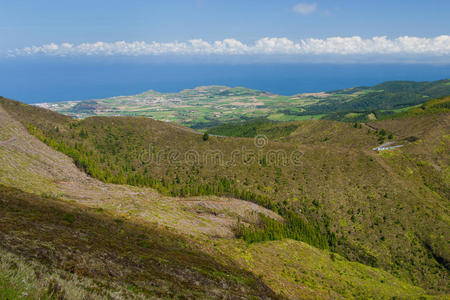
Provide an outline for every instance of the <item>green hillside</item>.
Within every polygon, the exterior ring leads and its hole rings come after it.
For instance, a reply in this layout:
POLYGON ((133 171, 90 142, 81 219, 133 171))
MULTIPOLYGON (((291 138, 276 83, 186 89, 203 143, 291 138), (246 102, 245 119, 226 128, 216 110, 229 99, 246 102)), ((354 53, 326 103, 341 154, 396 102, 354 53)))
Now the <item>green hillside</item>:
POLYGON ((97 209, 67 203, 50 198, 41 197, 10 188, 0 186, 0 238, 3 250, 8 250, 20 257, 21 268, 11 262, 9 267, 6 262, 0 272, 0 295, 16 299, 28 290, 30 298, 49 297, 54 299, 77 298, 81 296, 110 297, 117 292, 125 298, 133 297, 190 298, 252 297, 259 298, 276 298, 276 295, 257 278, 249 272, 244 271, 235 266, 218 263, 216 259, 207 255, 192 247, 189 240, 157 226, 144 226, 116 218, 97 209), (24 272, 27 265, 25 261, 37 258, 36 267, 28 274, 24 274, 30 281, 21 282, 15 278, 17 272, 24 272), (152 281, 159 284, 146 284, 152 281))
POLYGON ((355 112, 342 112, 332 113, 323 118, 325 119, 346 121, 351 122, 367 122, 372 121, 377 119, 380 120, 392 118, 404 117, 420 115, 424 114, 443 113, 449 112, 449 96, 445 96, 434 99, 429 100, 421 104, 414 105, 392 110, 371 110, 355 112))
MULTIPOLYGON (((408 232, 426 233, 426 224, 413 224, 422 214, 406 212, 411 223, 401 218, 402 212, 391 207, 383 208, 387 201, 394 201, 395 197, 384 198, 384 204, 376 208, 377 214, 394 209, 394 214, 360 235, 351 232, 353 226, 363 226, 360 214, 371 217, 366 210, 356 211, 359 204, 355 202, 355 222, 346 228, 347 234, 333 250, 318 249, 300 241, 285 239, 277 241, 248 243, 233 236, 234 230, 245 224, 266 234, 287 232, 272 229, 295 225, 294 229, 316 223, 334 231, 333 216, 328 219, 329 226, 322 224, 323 212, 334 204, 317 198, 310 204, 306 196, 317 193, 309 191, 319 183, 328 184, 313 172, 314 184, 302 184, 304 198, 281 201, 285 191, 277 193, 281 199, 271 198, 275 205, 274 209, 287 216, 284 220, 273 212, 251 203, 235 199, 209 196, 185 197, 168 197, 148 188, 104 183, 82 173, 69 158, 30 135, 18 120, 46 132, 57 132, 49 142, 58 140, 67 142, 65 133, 76 143, 89 142, 94 128, 100 128, 100 122, 113 122, 121 132, 121 139, 143 131, 166 144, 166 131, 180 144, 184 135, 200 149, 210 142, 219 145, 247 143, 248 139, 220 139, 215 136, 204 142, 201 136, 181 127, 145 119, 121 118, 94 118, 79 122, 52 112, 1 98, 0 111, 0 298, 49 299, 149 298, 270 299, 284 298, 295 299, 393 299, 445 298, 446 274, 437 264, 428 281, 389 269, 378 261, 368 260, 378 268, 351 261, 334 251, 340 252, 352 259, 363 253, 356 242, 370 248, 368 237, 381 230, 386 237, 381 246, 388 248, 395 242, 403 250, 407 250, 407 243, 385 232, 387 223, 395 228, 394 216, 398 216, 417 251, 438 257, 436 252, 420 248, 421 236, 411 237, 408 232), (298 216, 297 224, 288 220, 286 208, 298 216), (122 120, 131 123, 126 131, 122 120), (425 288, 413 286, 412 279, 425 288), (85 122, 93 122, 91 127, 84 127, 85 122), (141 127, 149 121, 149 128, 141 127), (300 208, 293 203, 306 205, 300 208)), ((341 132, 351 133, 350 140, 359 139, 359 146, 378 142, 376 135, 366 142, 364 130, 342 123, 316 121, 304 123, 288 136, 295 145, 300 138, 307 144, 317 144, 324 136, 306 134, 321 127, 321 134, 329 136, 328 145, 336 148, 341 132), (326 129, 336 125, 336 131, 326 129)), ((431 234, 441 234, 435 226, 449 227, 434 220, 432 215, 447 212, 435 209, 431 198, 424 198, 431 214, 426 221, 435 224, 431 234)), ((418 135, 425 140, 428 130, 441 130, 430 121, 418 135)), ((408 263, 412 271, 420 264, 434 262, 418 255, 418 260, 408 263)), ((431 244, 436 241, 431 238, 428 247, 442 250, 441 257, 445 257, 446 246, 431 244)), ((335 191, 328 186, 332 200, 345 204, 335 191)), ((400 253, 391 247, 390 252, 407 262, 408 253, 400 253)), ((110 158, 119 166, 127 165, 112 152, 110 158)), ((344 213, 338 223, 351 222, 344 213)), ((364 200, 378 206, 376 197, 364 200)), ((252 189, 249 173, 245 173, 249 178, 245 188, 252 189)), ((411 122, 395 135, 407 132, 411 122)), ((285 178, 282 172, 275 180, 280 182, 285 178)), ((426 264, 419 272, 430 272, 426 264)), ((170 178, 170 168, 163 178, 170 178)), ((157 175, 161 171, 150 169, 157 175)), ((120 142, 115 149, 123 147, 120 142)))
POLYGON ((422 115, 427 114, 446 113, 450 112, 450 96, 449 96, 439 98, 430 100, 421 105, 395 114, 389 117, 393 118, 402 117, 406 117, 422 115))
POLYGON ((98 208, 91 208, 25 193, 15 189, 0 186, 1 223, 0 236, 2 243, 0 250, 0 297, 12 299, 32 299, 90 298, 99 299, 119 296, 124 298, 155 297, 166 299, 181 298, 199 298, 220 299, 224 297, 252 299, 302 298, 306 299, 323 298, 364 297, 389 298, 393 297, 415 299, 426 295, 422 289, 406 283, 383 271, 348 261, 337 255, 316 249, 302 243, 290 240, 247 247, 240 242, 223 239, 215 241, 216 251, 208 254, 194 246, 197 242, 155 225, 145 226, 118 218, 98 208), (227 264, 217 263, 218 257, 222 262, 226 256, 231 257, 227 264), (267 281, 274 292, 263 283, 267 281), (289 267, 285 262, 288 257, 289 267), (79 239, 80 234, 86 238, 79 239))
POLYGON ((384 83, 371 87, 366 87, 351 89, 337 91, 333 93, 340 94, 349 93, 354 96, 351 100, 343 99, 343 101, 325 101, 315 105, 311 105, 308 111, 327 112, 380 110, 396 109, 409 106, 420 104, 427 100, 448 95, 449 93, 449 84, 450 80, 446 79, 441 81, 427 82, 393 81, 384 83))
POLYGON ((449 234, 447 193, 448 181, 448 114, 427 115, 420 119, 411 118, 401 121, 409 126, 392 126, 385 122, 356 126, 354 124, 320 120, 294 123, 296 127, 273 135, 261 145, 249 138, 228 138, 211 136, 207 141, 189 129, 145 118, 115 117, 97 117, 75 120, 38 108, 3 99, 0 103, 12 116, 23 123, 36 136, 49 145, 73 158, 77 166, 92 176, 106 182, 155 188, 165 195, 176 196, 216 195, 236 197, 263 205, 284 217, 296 214, 305 230, 298 236, 290 233, 286 235, 271 225, 255 224, 254 231, 263 230, 270 240, 285 237, 296 238, 322 248, 328 248, 348 259, 383 269, 398 277, 433 292, 447 292, 449 250, 446 238, 449 234), (394 140, 405 144, 402 148, 379 153, 371 149, 392 134, 394 140), (284 163, 277 154, 298 154, 299 163, 284 163), (242 155, 244 149, 253 151, 253 156, 242 155), (407 142, 412 135, 417 138, 415 142, 407 142), (237 158, 235 150, 240 150, 241 154, 237 158))
POLYGON ((207 131, 209 134, 223 136, 246 137, 254 137, 259 134, 262 134, 266 136, 271 139, 285 136, 291 133, 298 127, 298 123, 284 122, 275 122, 270 120, 264 119, 256 119, 247 121, 244 122, 223 124, 209 129, 207 131))

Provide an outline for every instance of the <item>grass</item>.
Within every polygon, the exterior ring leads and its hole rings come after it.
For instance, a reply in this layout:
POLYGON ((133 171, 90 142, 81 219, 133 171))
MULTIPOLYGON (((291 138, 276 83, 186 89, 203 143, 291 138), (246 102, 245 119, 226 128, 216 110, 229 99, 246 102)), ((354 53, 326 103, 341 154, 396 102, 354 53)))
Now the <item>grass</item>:
POLYGON ((62 295, 79 299, 74 293, 87 293, 99 296, 106 296, 118 289, 124 293, 128 286, 133 286, 131 293, 147 297, 156 296, 161 298, 186 297, 238 297, 244 295, 259 297, 269 296, 277 298, 260 280, 247 271, 241 270, 231 262, 219 263, 212 257, 200 251, 195 242, 158 226, 138 225, 129 221, 115 222, 116 217, 90 208, 49 198, 45 198, 22 192, 18 190, 0 186, 0 219, 1 263, 13 266, 9 268, 1 268, 2 290, 3 295, 26 292, 32 295, 44 294, 50 290, 49 297, 62 295), (72 274, 66 282, 59 279, 52 280, 52 272, 58 278, 57 274, 72 274), (47 270, 43 278, 40 277, 41 272, 32 270, 33 264, 47 270), (92 285, 86 291, 82 284, 85 280, 92 285), (12 265, 10 261, 14 259, 21 263, 17 266, 12 265), (15 252, 15 256, 5 252, 15 252), (55 290, 58 295, 51 295, 55 290))
POLYGON ((354 262, 350 262, 339 255, 325 250, 319 250, 301 242, 287 239, 286 240, 260 243, 248 246, 241 243, 219 243, 218 248, 226 254, 231 255, 245 267, 261 277, 275 291, 291 299, 315 299, 330 298, 341 299, 421 299, 428 296, 424 290, 399 279, 384 271, 354 262))
POLYGON ((115 295, 131 298, 138 296, 138 293, 131 293, 126 285, 110 285, 109 289, 102 289, 102 285, 106 284, 62 270, 58 270, 50 268, 36 261, 30 260, 0 248, 0 299, 42 299, 46 300, 55 299, 78 299, 112 297, 115 295), (100 289, 103 293, 99 293, 100 289))

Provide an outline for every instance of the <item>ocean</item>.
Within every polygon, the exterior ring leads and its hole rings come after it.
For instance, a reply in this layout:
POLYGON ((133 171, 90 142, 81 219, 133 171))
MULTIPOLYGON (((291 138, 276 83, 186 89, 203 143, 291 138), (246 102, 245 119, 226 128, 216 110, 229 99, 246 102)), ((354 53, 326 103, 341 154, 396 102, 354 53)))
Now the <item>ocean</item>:
POLYGON ((205 85, 241 86, 286 95, 308 92, 328 91, 358 86, 372 85, 390 80, 429 81, 450 78, 450 65, 394 64, 267 64, 258 63, 252 64, 171 63, 148 63, 136 61, 112 60, 98 61, 92 58, 88 59, 75 58, 32 60, 12 58, 0 61, 0 95, 27 103, 50 102, 99 98, 135 94, 151 89, 161 92, 177 92, 184 89, 205 85))

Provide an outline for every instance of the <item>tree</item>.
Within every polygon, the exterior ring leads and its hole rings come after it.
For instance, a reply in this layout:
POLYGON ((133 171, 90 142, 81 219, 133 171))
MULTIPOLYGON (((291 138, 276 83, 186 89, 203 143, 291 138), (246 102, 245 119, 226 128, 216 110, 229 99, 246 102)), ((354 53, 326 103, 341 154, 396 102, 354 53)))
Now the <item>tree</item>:
POLYGON ((202 137, 204 141, 207 141, 209 138, 209 136, 207 132, 206 131, 203 135, 203 137, 202 137))
POLYGON ((86 138, 88 137, 88 133, 87 130, 82 128, 79 134, 80 137, 82 138, 86 138))

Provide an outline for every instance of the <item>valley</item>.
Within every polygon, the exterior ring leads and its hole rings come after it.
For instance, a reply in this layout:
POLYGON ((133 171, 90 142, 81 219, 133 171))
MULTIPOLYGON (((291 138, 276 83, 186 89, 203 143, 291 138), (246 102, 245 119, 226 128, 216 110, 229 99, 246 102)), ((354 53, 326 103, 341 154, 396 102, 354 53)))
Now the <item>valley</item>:
POLYGON ((448 218, 449 114, 442 110, 361 124, 319 120, 278 123, 252 121, 230 125, 205 140, 191 129, 142 117, 90 117, 80 120, 44 109, 0 98, 0 157, 2 265, 0 292, 13 293, 17 290, 30 294, 73 297, 90 294, 100 297, 217 298, 307 298, 402 298, 439 297, 448 294, 448 218), (379 152, 371 150, 392 135, 393 141, 410 140, 403 147, 379 152), (289 153, 301 152, 299 164, 284 163, 270 153, 289 153), (265 156, 232 158, 236 150, 245 149, 265 156), (188 151, 208 160, 193 160, 174 159, 174 152, 183 157, 188 151), (164 163, 143 158, 154 152, 159 154, 164 163), (252 138, 256 135, 265 135, 262 147, 252 138), (56 237, 63 233, 67 246, 63 247, 56 237), (18 271, 26 273, 29 279, 24 285, 18 271), (223 158, 214 160, 210 153, 223 158), (129 277, 127 271, 140 275, 129 277))
POLYGON ((341 1, 298 0, 292 1, 220 1, 198 0, 170 1, 23 1, 0 1, 0 300, 444 300, 450 300, 450 33, 450 1, 341 1))

